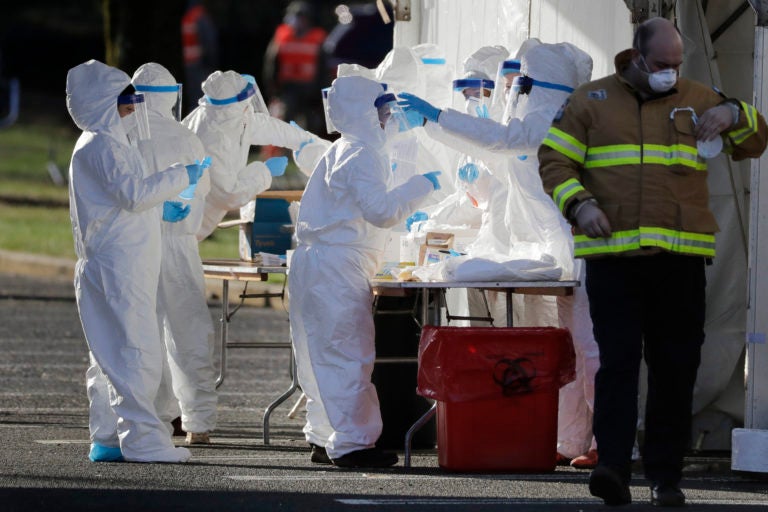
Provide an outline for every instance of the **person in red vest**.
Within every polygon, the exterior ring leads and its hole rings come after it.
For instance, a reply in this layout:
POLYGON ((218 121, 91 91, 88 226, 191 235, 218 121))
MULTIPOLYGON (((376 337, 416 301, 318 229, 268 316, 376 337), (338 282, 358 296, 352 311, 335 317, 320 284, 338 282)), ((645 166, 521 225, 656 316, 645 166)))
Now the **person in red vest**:
POLYGON ((324 120, 320 90, 325 84, 320 83, 322 75, 321 48, 326 36, 326 31, 314 25, 314 9, 310 3, 303 1, 293 1, 288 5, 283 23, 277 27, 265 55, 263 72, 264 84, 272 104, 270 109, 275 116, 287 120, 294 120, 307 130, 318 132, 322 130, 324 120), (275 105, 277 99, 280 105, 275 105))
POLYGON ((205 2, 198 0, 189 0, 187 8, 181 20, 182 48, 185 74, 184 93, 188 112, 196 108, 198 99, 202 96, 201 84, 214 70, 218 69, 218 31, 205 6, 205 2))

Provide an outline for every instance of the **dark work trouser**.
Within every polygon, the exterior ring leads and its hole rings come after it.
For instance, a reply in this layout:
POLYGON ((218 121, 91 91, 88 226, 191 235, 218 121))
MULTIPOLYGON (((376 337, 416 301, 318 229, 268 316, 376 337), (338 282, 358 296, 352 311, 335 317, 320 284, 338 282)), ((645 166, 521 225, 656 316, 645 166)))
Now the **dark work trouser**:
POLYGON ((646 478, 655 482, 677 483, 681 479, 683 459, 690 437, 693 389, 700 360, 701 346, 704 340, 705 294, 704 258, 663 254, 648 256, 588 260, 586 282, 595 337, 600 351, 600 367, 595 378, 594 432, 598 447, 600 464, 614 467, 629 482, 632 450, 636 433, 638 400, 638 379, 641 356, 645 357, 648 368, 648 391, 646 405, 644 445, 642 455, 646 478))

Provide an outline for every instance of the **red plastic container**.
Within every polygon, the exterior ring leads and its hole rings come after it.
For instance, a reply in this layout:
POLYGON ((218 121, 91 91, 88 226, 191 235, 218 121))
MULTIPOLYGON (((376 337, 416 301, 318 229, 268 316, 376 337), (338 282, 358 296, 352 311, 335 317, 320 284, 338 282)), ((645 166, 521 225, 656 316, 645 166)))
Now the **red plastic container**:
POLYGON ((425 326, 420 344, 418 394, 437 399, 438 462, 441 468, 453 471, 478 472, 547 472, 555 470, 559 387, 573 380, 575 358, 570 334, 566 329, 548 328, 466 328, 425 326))

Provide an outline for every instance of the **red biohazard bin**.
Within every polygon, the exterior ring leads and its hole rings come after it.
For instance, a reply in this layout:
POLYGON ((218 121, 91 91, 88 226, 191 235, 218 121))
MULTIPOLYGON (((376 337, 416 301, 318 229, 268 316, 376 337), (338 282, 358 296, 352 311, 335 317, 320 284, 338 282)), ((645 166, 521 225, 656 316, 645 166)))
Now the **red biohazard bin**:
POLYGON ((418 394, 437 400, 437 429, 438 461, 441 468, 453 471, 478 472, 547 472, 555 470, 556 458, 558 402, 559 388, 574 380, 575 355, 569 330, 550 327, 539 328, 447 327, 425 326, 422 332, 419 350, 418 394))

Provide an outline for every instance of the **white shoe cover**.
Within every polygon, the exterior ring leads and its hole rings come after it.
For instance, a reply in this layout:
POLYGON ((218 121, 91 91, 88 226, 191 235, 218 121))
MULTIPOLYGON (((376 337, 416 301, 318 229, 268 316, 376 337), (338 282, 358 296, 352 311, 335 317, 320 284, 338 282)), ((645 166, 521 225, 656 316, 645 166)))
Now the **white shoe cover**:
POLYGON ((173 447, 145 454, 138 458, 125 457, 125 461, 134 462, 159 463, 180 463, 187 462, 191 457, 191 453, 187 448, 179 447, 173 447))

